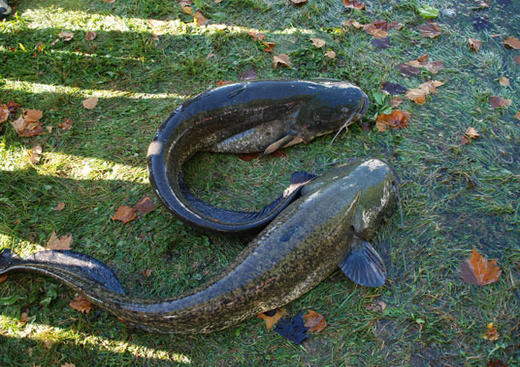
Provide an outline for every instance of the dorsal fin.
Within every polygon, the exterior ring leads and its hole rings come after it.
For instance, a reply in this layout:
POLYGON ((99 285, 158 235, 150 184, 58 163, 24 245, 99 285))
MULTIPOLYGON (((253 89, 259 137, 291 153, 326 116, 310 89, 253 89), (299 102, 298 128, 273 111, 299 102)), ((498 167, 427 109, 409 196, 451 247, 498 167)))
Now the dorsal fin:
POLYGON ((352 248, 351 250, 343 262, 339 265, 343 272, 354 282, 361 285, 369 287, 376 287, 384 284, 386 279, 386 268, 382 259, 369 242, 365 241, 354 235, 353 240, 352 248))

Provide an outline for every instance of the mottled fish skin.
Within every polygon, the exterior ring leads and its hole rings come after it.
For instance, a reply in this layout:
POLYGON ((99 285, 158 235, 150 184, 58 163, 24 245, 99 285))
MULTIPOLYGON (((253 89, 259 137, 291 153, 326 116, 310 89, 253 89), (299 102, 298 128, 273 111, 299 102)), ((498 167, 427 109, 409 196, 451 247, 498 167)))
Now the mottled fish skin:
MULTIPOLYGON (((368 241, 382 221, 394 211, 396 198, 393 186, 396 180, 392 170, 386 163, 376 159, 356 161, 333 169, 304 187, 301 197, 293 202, 253 240, 221 274, 206 284, 188 294, 175 299, 151 300, 130 298, 119 291, 118 283, 111 283, 111 290, 81 273, 75 273, 74 267, 59 266, 51 262, 38 262, 34 256, 28 259, 18 259, 8 256, 0 255, 0 274, 13 270, 37 272, 52 276, 79 292, 83 293, 94 303, 132 324, 153 332, 186 334, 191 333, 207 333, 221 330, 259 313, 283 306, 307 292, 331 274, 350 251, 355 236, 361 236, 368 241)), ((110 271, 100 268, 101 264, 94 264, 100 277, 111 276, 110 271)), ((76 261, 85 261, 83 256, 76 261)))
POLYGON ((240 153, 262 152, 269 153, 279 148, 302 142, 308 142, 316 137, 336 131, 360 118, 366 111, 369 104, 367 96, 359 87, 347 82, 328 80, 312 81, 290 80, 263 80, 226 85, 206 92, 182 104, 159 128, 156 136, 148 150, 148 164, 151 184, 163 204, 179 219, 203 231, 222 233, 256 233, 281 212, 299 193, 294 190, 291 195, 283 195, 259 212, 240 212, 214 207, 195 198, 184 184, 181 166, 197 151, 214 151, 240 153))

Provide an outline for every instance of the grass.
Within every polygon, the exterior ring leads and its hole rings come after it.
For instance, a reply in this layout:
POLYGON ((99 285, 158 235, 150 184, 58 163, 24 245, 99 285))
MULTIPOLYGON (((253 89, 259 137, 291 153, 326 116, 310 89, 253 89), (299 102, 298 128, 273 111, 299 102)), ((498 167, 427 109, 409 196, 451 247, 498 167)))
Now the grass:
POLYGON ((369 131, 356 125, 330 145, 331 136, 285 150, 288 158, 266 158, 245 163, 234 156, 200 153, 186 167, 188 183, 207 201, 229 207, 246 208, 262 206, 284 188, 291 173, 298 170, 320 173, 335 163, 354 157, 383 157, 400 173, 404 226, 396 215, 378 233, 375 241, 390 270, 387 285, 373 290, 356 286, 338 272, 303 297, 287 306, 290 314, 311 308, 325 315, 329 326, 300 347, 265 329, 260 319, 251 319, 225 331, 204 336, 153 335, 128 327, 100 309, 82 315, 67 305, 75 293, 47 278, 13 275, 0 285, 0 364, 9 366, 74 364, 78 366, 168 366, 172 365, 219 366, 266 365, 291 366, 485 366, 490 359, 499 359, 511 366, 519 366, 520 262, 520 122, 513 117, 520 108, 520 67, 512 59, 520 54, 501 45, 504 36, 520 36, 515 26, 520 20, 518 4, 496 1, 489 10, 471 11, 472 1, 367 1, 367 11, 346 11, 339 0, 311 1, 298 8, 285 1, 197 0, 192 6, 203 11, 213 24, 200 27, 174 2, 155 0, 118 0, 111 5, 102 1, 44 0, 15 0, 16 15, 0 24, 0 103, 16 101, 26 108, 43 109, 45 125, 54 127, 51 133, 34 138, 19 138, 7 122, 0 133, 0 246, 24 256, 43 247, 52 233, 74 235, 73 249, 101 259, 116 271, 129 295, 160 298, 185 291, 210 279, 236 256, 247 240, 201 234, 175 220, 162 207, 126 225, 109 220, 119 205, 132 205, 145 195, 153 197, 146 170, 146 149, 158 126, 178 104, 223 80, 238 81, 241 73, 253 68, 260 78, 339 78, 359 84, 374 101, 382 82, 391 81, 412 88, 433 77, 446 83, 422 107, 406 100, 401 107, 412 113, 410 128, 380 133, 370 124, 381 106, 373 103, 363 123, 369 131), (504 272, 497 283, 484 287, 473 287, 459 281, 459 263, 470 255, 472 246, 489 258, 496 258, 504 272), (406 27, 391 33, 392 47, 382 50, 372 47, 370 34, 340 26, 347 18, 366 23, 377 19, 398 20, 406 27), (437 39, 422 38, 415 27, 424 21, 414 11, 421 3, 456 10, 455 16, 438 18, 444 33, 437 39), (446 66, 436 75, 402 76, 395 66, 426 53, 446 66), (276 43, 275 53, 289 53, 294 67, 273 69, 272 56, 246 34, 257 30, 276 43), (476 31, 470 22, 474 16, 485 16, 495 25, 493 30, 476 31), (513 99, 508 109, 492 110, 487 99, 493 95, 513 99), (459 138, 470 125, 482 135, 469 145, 459 145, 459 138), (37 143, 43 146, 42 162, 36 166, 28 162, 27 153, 37 143), (501 337, 495 342, 481 338, 489 321, 495 324, 501 337), (80 102, 92 95, 101 98, 98 107, 90 112, 80 102), (469 51, 467 38, 481 39, 484 43, 479 53, 469 51), (369 311, 366 307, 380 299, 388 306, 384 312, 369 311), (62 30, 74 31, 74 39, 53 44, 62 30), (309 40, 315 36, 328 41, 324 49, 314 48, 309 40), (66 117, 73 120, 72 130, 64 131, 57 127, 66 117), (511 88, 498 85, 501 75, 510 78, 511 88), (94 42, 83 39, 88 30, 98 33, 94 42), (323 56, 329 48, 337 53, 335 61, 323 56), (62 211, 53 211, 59 201, 67 204, 62 211), (31 318, 25 324, 19 320, 23 311, 31 318), (152 269, 151 278, 141 276, 143 269, 152 269))

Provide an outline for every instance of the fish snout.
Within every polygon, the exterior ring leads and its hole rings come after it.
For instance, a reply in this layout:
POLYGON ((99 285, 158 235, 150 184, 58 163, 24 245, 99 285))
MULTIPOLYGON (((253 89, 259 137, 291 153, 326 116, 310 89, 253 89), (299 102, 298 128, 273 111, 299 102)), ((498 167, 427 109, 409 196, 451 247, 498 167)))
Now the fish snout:
POLYGON ((2 0, 0 0, 0 19, 4 18, 10 15, 12 11, 11 7, 8 5, 6 1, 2 0))

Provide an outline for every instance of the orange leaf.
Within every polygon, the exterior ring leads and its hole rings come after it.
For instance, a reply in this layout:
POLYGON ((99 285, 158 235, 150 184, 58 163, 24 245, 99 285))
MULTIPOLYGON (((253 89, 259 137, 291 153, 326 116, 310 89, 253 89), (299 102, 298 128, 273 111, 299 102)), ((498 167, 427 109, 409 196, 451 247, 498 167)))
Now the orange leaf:
POLYGON ((0 283, 4 282, 8 277, 8 275, 6 274, 2 274, 4 275, 0 275, 0 283))
POLYGON ((74 309, 82 313, 88 313, 92 310, 93 304, 87 299, 85 295, 81 294, 79 294, 79 295, 70 301, 69 305, 74 309))
POLYGON ((482 41, 477 39, 473 39, 471 37, 468 41, 470 49, 476 52, 478 52, 482 44, 482 41))
POLYGON ((240 159, 247 162, 248 161, 250 161, 259 157, 261 155, 258 153, 251 153, 249 154, 242 154, 238 155, 239 159, 240 159))
POLYGON ((97 36, 96 32, 92 31, 88 31, 85 36, 85 39, 89 41, 93 41, 97 36))
POLYGON ((385 132, 388 127, 395 129, 405 128, 409 126, 408 121, 409 123, 411 117, 409 112, 405 111, 398 110, 394 110, 389 114, 382 114, 377 117, 376 124, 377 129, 381 132, 385 132))
POLYGON ((515 118, 519 120, 520 120, 520 111, 519 111, 515 114, 515 118))
POLYGON ((271 329, 282 317, 286 315, 286 310, 284 309, 279 309, 275 311, 277 312, 272 316, 269 316, 264 313, 259 313, 256 317, 264 319, 267 329, 271 329))
POLYGON ((218 81, 214 84, 216 84, 216 86, 220 86, 228 84, 233 83, 233 81, 225 80, 220 80, 222 81, 218 81))
POLYGON ((73 241, 73 237, 71 234, 58 237, 57 238, 56 234, 54 230, 51 234, 51 236, 48 241, 47 244, 46 248, 49 250, 69 250, 71 249, 71 245, 73 241))
POLYGON ((209 19, 205 18, 201 11, 199 10, 198 9, 195 13, 194 17, 195 23, 199 26, 209 23, 209 19))
POLYGON ((53 209, 56 211, 60 211, 64 209, 65 207, 65 203, 63 202, 59 202, 61 203, 58 203, 56 207, 53 209))
POLYGON ((495 96, 490 96, 489 98, 492 108, 497 109, 495 108, 507 107, 511 106, 512 102, 512 100, 510 99, 506 99, 501 97, 495 96))
POLYGON ((417 104, 421 105, 425 103, 428 95, 432 93, 436 93, 436 88, 443 85, 444 83, 439 81, 431 80, 421 84, 416 89, 410 89, 406 92, 405 97, 413 101, 417 104))
POLYGON ((29 110, 24 110, 23 115, 24 120, 29 123, 38 121, 42 118, 43 114, 43 111, 39 110, 27 109, 29 110))
POLYGON ((72 120, 69 118, 68 118, 63 121, 63 122, 58 124, 57 126, 61 128, 66 131, 70 130, 72 127, 72 120))
POLYGON ((466 136, 471 139, 476 139, 480 136, 477 130, 474 128, 470 126, 471 127, 468 127, 465 133, 465 137, 466 136))
POLYGON ((280 65, 287 67, 291 67, 292 66, 291 62, 289 58, 289 55, 285 54, 280 54, 278 55, 274 55, 273 58, 273 65, 276 70, 279 64, 280 65))
POLYGON ((136 211, 134 208, 127 206, 120 206, 117 210, 116 212, 111 219, 114 220, 120 221, 125 224, 135 219, 136 219, 136 211))
POLYGON ((0 124, 6 121, 8 118, 10 114, 10 112, 7 106, 2 105, 1 107, 0 105, 0 124))
POLYGON ((261 41, 262 43, 266 48, 263 50, 267 52, 272 52, 274 47, 276 44, 275 42, 263 41, 261 41))
POLYGON ((507 46, 514 49, 520 49, 520 40, 517 38, 513 36, 510 36, 510 37, 503 41, 504 46, 507 46))
POLYGON ((184 13, 191 15, 193 11, 192 12, 191 4, 191 0, 181 0, 180 2, 179 0, 179 5, 180 5, 184 13))
POLYGON ((471 258, 467 259, 461 263, 461 273, 460 273, 462 280, 470 284, 483 286, 497 281, 502 271, 496 263, 496 259, 489 261, 481 256, 475 249, 473 249, 471 258))
POLYGON ((501 78, 500 76, 499 83, 500 85, 505 87, 510 86, 510 82, 508 78, 503 76, 501 78))
POLYGON ((82 101, 84 108, 91 110, 95 108, 97 106, 98 102, 98 97, 90 97, 92 98, 88 98, 82 101))
POLYGON ((148 197, 145 197, 135 204, 134 209, 138 212, 144 215, 154 210, 156 208, 152 199, 148 197))
POLYGON ((141 273, 144 277, 148 277, 147 278, 151 276, 152 272, 152 270, 150 269, 146 269, 142 271, 141 273))
POLYGON ((303 316, 304 321, 305 319, 305 324, 304 326, 309 328, 309 332, 314 332, 318 333, 322 331, 327 325, 326 321, 323 315, 320 314, 312 310, 310 310, 307 314, 303 316))
POLYGON ((347 0, 343 0, 343 4, 346 8, 350 8, 362 10, 365 9, 365 4, 362 2, 358 0, 352 0, 354 1, 347 0))
POLYGON ((432 22, 428 22, 428 23, 421 25, 417 27, 421 32, 422 37, 434 38, 438 37, 441 33, 441 29, 436 23, 432 22))
POLYGON ((247 33, 256 41, 260 41, 265 40, 265 35, 261 33, 250 31, 247 33))
POLYGON ((393 97, 389 102, 390 106, 396 108, 403 102, 402 98, 399 96, 395 96, 397 97, 393 97))
POLYGON ((498 331, 495 327, 493 323, 488 323, 487 326, 487 331, 482 335, 483 339, 489 340, 490 341, 494 341, 498 340, 499 336, 498 331))

